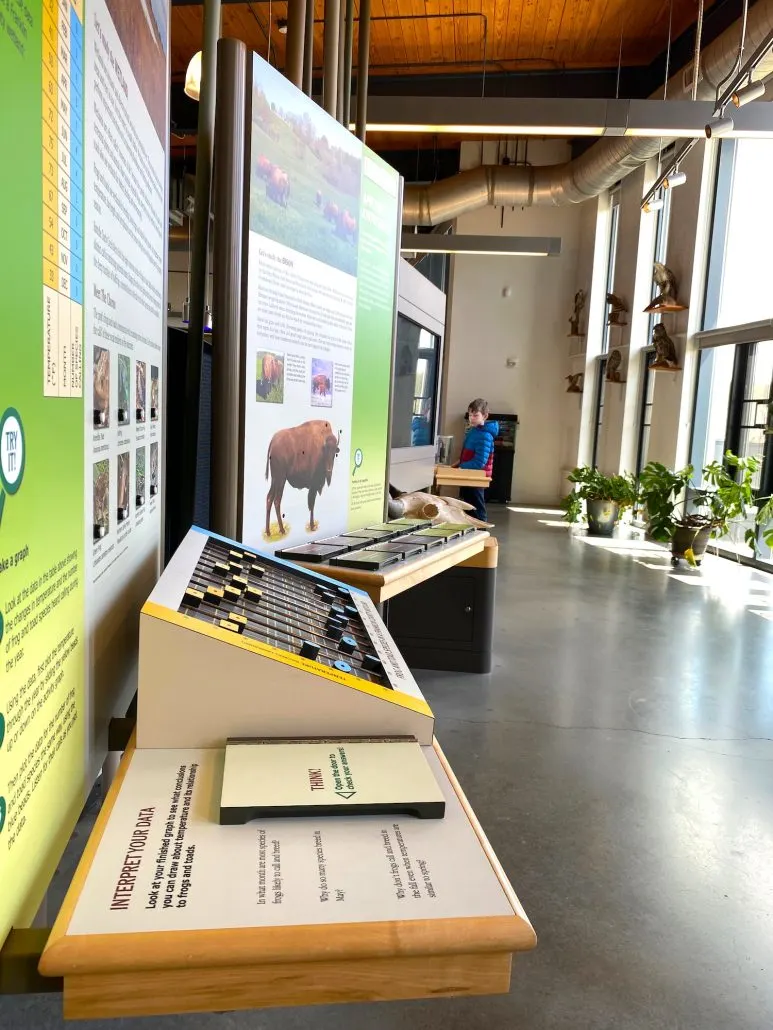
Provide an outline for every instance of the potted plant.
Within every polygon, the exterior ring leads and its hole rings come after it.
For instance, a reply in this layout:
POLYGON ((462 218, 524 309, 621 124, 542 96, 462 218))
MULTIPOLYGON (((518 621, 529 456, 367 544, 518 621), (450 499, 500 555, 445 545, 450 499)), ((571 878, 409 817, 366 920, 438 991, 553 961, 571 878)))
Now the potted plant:
POLYGON ((589 466, 581 466, 574 469, 568 476, 569 481, 575 484, 575 489, 564 498, 562 505, 564 512, 563 518, 570 523, 578 523, 583 511, 583 501, 587 512, 589 535, 611 536, 621 513, 627 508, 632 507, 636 500, 636 484, 631 474, 607 476, 589 466))
POLYGON ((692 482, 694 467, 689 465, 678 471, 670 470, 660 462, 651 462, 641 471, 638 501, 646 508, 649 535, 656 540, 671 543, 672 562, 676 565, 682 557, 694 566, 700 565, 710 540, 726 535, 735 521, 752 521, 745 532, 745 540, 755 554, 757 549, 756 525, 764 525, 763 536, 768 545, 773 545, 773 500, 756 498, 752 482, 761 462, 756 457, 741 458, 727 451, 723 462, 713 461, 702 469, 703 488, 696 488, 692 482))

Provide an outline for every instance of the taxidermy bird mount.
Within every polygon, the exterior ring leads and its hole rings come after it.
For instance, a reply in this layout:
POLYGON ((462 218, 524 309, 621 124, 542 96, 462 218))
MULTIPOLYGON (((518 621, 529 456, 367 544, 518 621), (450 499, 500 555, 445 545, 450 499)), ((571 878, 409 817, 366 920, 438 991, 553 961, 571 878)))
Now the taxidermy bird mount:
POLYGON ((675 275, 669 268, 660 262, 655 261, 654 266, 653 280, 660 292, 644 310, 648 313, 686 310, 686 306, 680 303, 677 298, 677 284, 675 275))
POLYGON ((623 301, 613 293, 608 293, 606 301, 610 308, 608 315, 608 325, 627 325, 627 322, 623 319, 623 315, 628 312, 627 307, 623 301))
POLYGON ((655 358, 648 367, 653 370, 679 370, 680 368, 674 343, 661 323, 653 327, 652 342, 656 350, 655 358))
POLYGON ((622 361, 622 355, 620 349, 615 349, 611 351, 607 360, 606 371, 606 380, 610 382, 622 383, 620 368, 622 361))
POLYGON ((565 377, 569 384, 566 391, 568 393, 582 394, 583 390, 584 373, 580 372, 565 377))
POLYGON ((586 303, 586 295, 584 290, 578 290, 574 298, 574 303, 573 314, 569 317, 570 327, 569 337, 577 337, 581 335, 579 328, 580 318, 586 303))

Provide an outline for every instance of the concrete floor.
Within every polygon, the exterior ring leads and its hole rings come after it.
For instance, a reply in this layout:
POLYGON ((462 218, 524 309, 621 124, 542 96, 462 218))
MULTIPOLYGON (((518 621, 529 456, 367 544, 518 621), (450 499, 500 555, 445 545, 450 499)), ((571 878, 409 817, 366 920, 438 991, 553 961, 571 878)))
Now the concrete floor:
MULTIPOLYGON (((597 545, 559 525, 555 513, 495 513, 501 543, 495 669, 490 676, 419 674, 419 678, 438 716, 438 736, 540 937, 538 949, 515 961, 510 995, 502 997, 225 1014, 99 1024, 129 1030, 151 1025, 162 1030, 361 1030, 562 1030, 768 1030, 773 1024, 773 607, 773 577, 709 558, 702 571, 672 570, 662 551, 624 540, 597 545)), ((61 1000, 56 996, 0 1000, 1 1030, 38 1030, 61 1025, 61 1000)))

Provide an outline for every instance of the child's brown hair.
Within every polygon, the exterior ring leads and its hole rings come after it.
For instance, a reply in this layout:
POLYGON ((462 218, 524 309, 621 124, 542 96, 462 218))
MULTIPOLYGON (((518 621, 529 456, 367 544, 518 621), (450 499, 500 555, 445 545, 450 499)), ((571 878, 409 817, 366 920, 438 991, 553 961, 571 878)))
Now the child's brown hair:
POLYGON ((489 411, 489 407, 488 402, 484 399, 479 397, 472 400, 468 406, 468 412, 478 412, 482 414, 484 418, 488 417, 489 411))

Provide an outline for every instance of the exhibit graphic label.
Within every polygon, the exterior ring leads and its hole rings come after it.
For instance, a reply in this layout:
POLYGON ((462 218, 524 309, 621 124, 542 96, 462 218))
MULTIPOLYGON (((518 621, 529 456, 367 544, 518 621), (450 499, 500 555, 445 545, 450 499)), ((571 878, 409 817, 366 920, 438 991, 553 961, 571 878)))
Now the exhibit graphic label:
POLYGON ((381 520, 384 508, 399 192, 399 176, 344 128, 259 57, 253 59, 248 247, 244 457, 244 494, 241 537, 251 546, 275 549, 381 520))
POLYGON ((0 190, 11 201, 4 207, 0 267, 4 311, 2 396, 0 402, 0 825, 0 946, 12 925, 26 925, 34 915, 84 800, 83 462, 81 349, 82 339, 82 101, 83 5, 69 0, 12 0, 0 4, 0 94, 5 98, 0 119, 8 153, 0 165, 0 190))
POLYGON ((225 827, 217 824, 223 751, 217 750, 136 750, 67 931, 68 935, 304 925, 413 919, 513 916, 513 909, 432 747, 423 750, 446 803, 445 819, 431 820, 385 816, 258 819, 246 825, 225 827))
POLYGON ((33 918, 83 804, 85 790, 101 759, 93 728, 96 723, 105 740, 108 717, 115 712, 115 690, 132 677, 139 608, 157 573, 161 520, 152 497, 158 489, 164 280, 167 0, 0 0, 0 90, 7 101, 0 111, 0 128, 9 153, 0 166, 0 184, 7 198, 0 262, 4 314, 2 395, 0 399, 0 915, 0 946, 12 926, 25 926, 33 918), (146 513, 119 542, 117 526, 133 512, 141 494, 148 499, 146 513), (131 422, 148 422, 132 433, 120 431, 122 410, 131 422), (96 584, 110 564, 109 587, 96 584))

